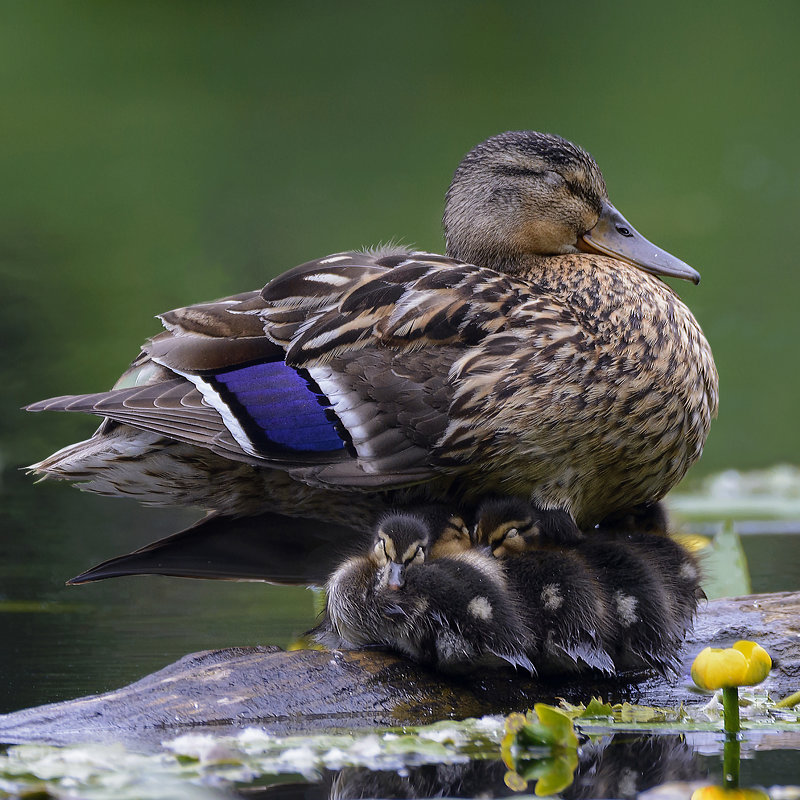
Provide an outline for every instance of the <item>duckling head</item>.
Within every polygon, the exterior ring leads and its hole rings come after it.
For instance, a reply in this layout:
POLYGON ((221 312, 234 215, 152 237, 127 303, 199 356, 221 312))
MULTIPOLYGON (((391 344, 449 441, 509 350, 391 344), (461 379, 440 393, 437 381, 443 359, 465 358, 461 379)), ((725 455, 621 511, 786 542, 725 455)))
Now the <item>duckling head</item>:
POLYGON ((373 543, 371 558, 377 568, 376 589, 386 588, 397 591, 405 585, 406 571, 411 567, 422 565, 425 561, 431 533, 428 524, 421 517, 408 513, 397 512, 385 516, 378 524, 373 543))
POLYGON ((488 548, 494 557, 499 558, 516 555, 534 547, 540 531, 533 513, 533 508, 529 502, 517 497, 503 497, 484 500, 477 510, 473 537, 477 546, 488 548))
POLYGON ((606 255, 626 262, 647 272, 699 282, 699 272, 645 239, 609 201, 604 178, 594 159, 580 147, 558 136, 530 131, 500 133, 478 145, 466 155, 457 169, 447 194, 443 220, 448 256, 511 273, 521 271, 539 256, 586 252, 606 255))
POLYGON ((518 497, 506 496, 486 498, 477 509, 473 537, 476 545, 487 547, 496 558, 511 556, 535 549, 559 548, 578 544, 584 537, 571 516, 561 509, 542 509, 530 502, 518 497))
POLYGON ((455 556, 471 549, 472 545, 471 532, 464 515, 444 504, 434 506, 424 507, 419 511, 425 519, 429 526, 429 538, 426 553, 427 558, 432 559, 455 556))

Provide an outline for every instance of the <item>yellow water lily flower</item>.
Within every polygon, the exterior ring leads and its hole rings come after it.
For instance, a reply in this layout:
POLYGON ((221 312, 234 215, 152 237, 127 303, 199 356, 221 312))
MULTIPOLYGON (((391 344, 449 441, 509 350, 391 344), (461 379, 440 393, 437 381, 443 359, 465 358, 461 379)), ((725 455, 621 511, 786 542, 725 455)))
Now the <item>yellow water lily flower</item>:
POLYGON ((570 785, 578 765, 578 741, 571 718, 561 710, 539 702, 534 707, 535 714, 512 713, 506 719, 506 733, 501 743, 501 758, 509 769, 504 778, 506 785, 515 792, 526 791, 529 781, 536 781, 533 793, 537 796, 549 796, 557 794, 570 785))
POLYGON ((707 647, 699 653, 692 664, 691 675, 696 685, 703 689, 712 690, 759 684, 765 679, 772 665, 770 656, 761 646, 751 641, 742 640, 735 643, 732 648, 723 649, 707 647))
POLYGON ((737 650, 743 654, 747 660, 748 668, 743 681, 741 685, 755 685, 762 682, 767 676, 772 666, 771 658, 766 650, 756 643, 748 640, 740 640, 733 645, 733 649, 737 650))

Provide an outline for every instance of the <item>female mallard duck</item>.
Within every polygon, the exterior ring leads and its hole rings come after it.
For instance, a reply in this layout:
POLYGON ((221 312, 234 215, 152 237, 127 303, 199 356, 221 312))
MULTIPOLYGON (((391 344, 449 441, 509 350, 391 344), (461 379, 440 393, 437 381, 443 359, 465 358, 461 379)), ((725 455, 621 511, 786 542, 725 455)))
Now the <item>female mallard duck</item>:
POLYGON ((526 131, 500 134, 475 147, 459 165, 447 194, 444 216, 447 257, 398 248, 334 254, 290 270, 256 291, 162 314, 165 331, 152 339, 110 392, 42 400, 29 408, 82 411, 106 417, 94 437, 63 449, 31 468, 40 475, 70 480, 95 493, 135 496, 144 503, 195 505, 214 512, 201 524, 251 526, 263 536, 285 536, 296 519, 298 535, 321 520, 364 531, 388 508, 452 498, 468 504, 489 493, 510 493, 569 513, 584 531, 611 514, 662 498, 700 455, 717 405, 717 376, 710 348, 691 312, 657 274, 698 281, 697 272, 643 238, 609 202, 600 168, 584 150, 557 136, 526 131), (281 518, 280 533, 269 534, 276 515, 281 518))
POLYGON ((476 511, 475 542, 487 547, 502 563, 510 585, 520 596, 526 616, 545 627, 541 638, 594 667, 610 655, 611 671, 653 669, 666 673, 677 671, 679 650, 695 614, 699 595, 699 570, 693 557, 672 539, 659 533, 618 533, 600 530, 587 537, 578 532, 568 541, 564 536, 563 520, 552 528, 552 511, 544 511, 516 497, 488 499, 476 511), (573 650, 578 642, 583 648, 580 655, 573 650))
POLYGON ((474 551, 439 557, 442 532, 430 527, 438 520, 424 513, 390 513, 379 522, 368 551, 348 559, 332 574, 327 584, 327 602, 323 620, 311 634, 322 644, 341 649, 375 646, 395 650, 418 662, 448 673, 467 672, 486 667, 509 666, 522 667, 533 672, 533 667, 525 652, 530 645, 530 635, 525 626, 515 598, 507 590, 503 571, 498 562, 474 551))

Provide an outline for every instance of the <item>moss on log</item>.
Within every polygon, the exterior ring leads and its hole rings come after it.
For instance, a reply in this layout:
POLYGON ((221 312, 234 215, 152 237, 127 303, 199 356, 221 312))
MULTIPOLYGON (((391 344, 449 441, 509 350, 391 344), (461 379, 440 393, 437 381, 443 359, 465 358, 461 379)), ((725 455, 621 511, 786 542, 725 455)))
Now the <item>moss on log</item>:
POLYGON ((46 742, 60 744, 111 739, 154 743, 194 726, 211 726, 217 729, 258 724, 277 734, 324 729, 426 723, 445 718, 461 718, 530 707, 536 701, 552 702, 559 696, 578 703, 598 694, 613 702, 627 701, 667 707, 705 699, 692 694, 688 683, 689 665, 698 651, 707 645, 726 647, 738 639, 755 639, 769 650, 776 665, 763 686, 778 698, 800 689, 800 591, 717 600, 703 607, 684 651, 682 677, 675 684, 653 675, 540 682, 509 671, 451 680, 388 653, 376 651, 338 652, 306 651, 285 652, 275 647, 231 648, 193 654, 120 690, 0 715, 0 743, 46 742))

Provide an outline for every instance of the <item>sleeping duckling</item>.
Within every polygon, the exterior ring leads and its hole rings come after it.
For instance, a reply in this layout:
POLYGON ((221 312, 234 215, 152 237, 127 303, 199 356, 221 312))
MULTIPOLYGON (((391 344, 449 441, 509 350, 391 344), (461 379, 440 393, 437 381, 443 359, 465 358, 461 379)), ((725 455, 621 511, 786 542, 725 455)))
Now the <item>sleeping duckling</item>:
POLYGON ((504 573, 498 562, 473 551, 429 560, 428 554, 437 550, 437 540, 450 541, 449 524, 432 531, 431 521, 441 521, 442 516, 429 510, 427 514, 400 512, 388 514, 378 523, 369 552, 346 560, 332 575, 327 583, 328 600, 323 620, 312 633, 321 644, 341 649, 375 646, 395 650, 418 662, 448 673, 463 673, 482 668, 512 665, 535 671, 525 651, 531 644, 531 634, 523 623, 516 597, 507 589, 504 573))
MULTIPOLYGON (((678 664, 678 652, 696 609, 699 586, 699 571, 692 557, 668 537, 657 533, 623 533, 600 529, 587 536, 579 533, 571 541, 555 542, 540 532, 547 527, 535 520, 562 512, 543 511, 517 498, 501 498, 481 506, 477 512, 475 534, 478 541, 488 544, 496 558, 502 558, 511 585, 525 598, 537 597, 544 579, 536 574, 556 554, 560 557, 559 568, 571 581, 564 585, 565 602, 548 624, 556 631, 556 640, 580 636, 585 639, 586 606, 595 613, 588 618, 603 650, 612 654, 615 668, 621 670, 654 668, 663 673, 674 672, 678 664), (595 628, 597 608, 605 608, 604 627, 595 628), (581 574, 592 581, 579 591, 575 576, 581 574), (598 596, 591 599, 586 593, 587 589, 598 596), (527 520, 535 521, 526 528, 527 520)), ((541 594, 541 604, 547 606, 545 596, 541 594)))
POLYGON ((668 585, 674 597, 679 622, 686 631, 690 628, 697 609, 697 601, 707 598, 700 584, 702 573, 698 560, 676 540, 669 535, 669 518, 663 503, 654 501, 639 505, 625 512, 609 516, 597 526, 597 533, 623 542, 638 552, 645 552, 650 559, 659 563, 657 571, 668 585))
POLYGON ((479 506, 476 516, 475 539, 477 545, 488 547, 494 557, 501 560, 509 585, 522 600, 526 622, 541 642, 538 651, 532 653, 538 670, 548 672, 580 671, 590 668, 612 674, 615 670, 613 659, 606 648, 613 638, 612 604, 610 594, 575 551, 584 538, 569 515, 561 511, 543 510, 516 497, 491 498, 479 506))
POLYGON ((463 513, 445 504, 429 504, 419 507, 414 516, 425 521, 428 527, 429 536, 426 556, 429 560, 458 555, 472 549, 472 537, 470 528, 463 513))
POLYGON ((632 531, 624 534, 618 533, 613 536, 614 540, 634 552, 646 558, 652 566, 652 572, 660 576, 664 587, 672 602, 672 609, 681 632, 681 638, 691 629, 697 610, 698 602, 707 598, 701 586, 702 571, 697 558, 671 536, 653 532, 636 532, 632 531))
POLYGON ((598 532, 618 535, 637 534, 650 534, 667 536, 669 531, 669 521, 667 512, 664 504, 658 501, 649 501, 610 515, 600 522, 597 527, 598 532))
POLYGON ((509 496, 499 496, 483 499, 476 512, 475 537, 477 543, 489 547, 496 558, 514 555, 534 549, 534 546, 573 545, 583 540, 583 535, 571 516, 561 509, 545 510, 521 498, 509 496))
MULTIPOLYGON (((628 542, 599 534, 588 537, 577 549, 577 554, 595 574, 612 599, 611 611, 615 624, 615 636, 611 650, 617 670, 643 670, 654 669, 666 676, 677 673, 680 664, 679 653, 687 626, 683 621, 684 596, 674 583, 672 574, 678 570, 678 564, 657 556, 647 549, 631 546, 628 542)), ((650 539, 662 538, 649 534, 650 539)))

